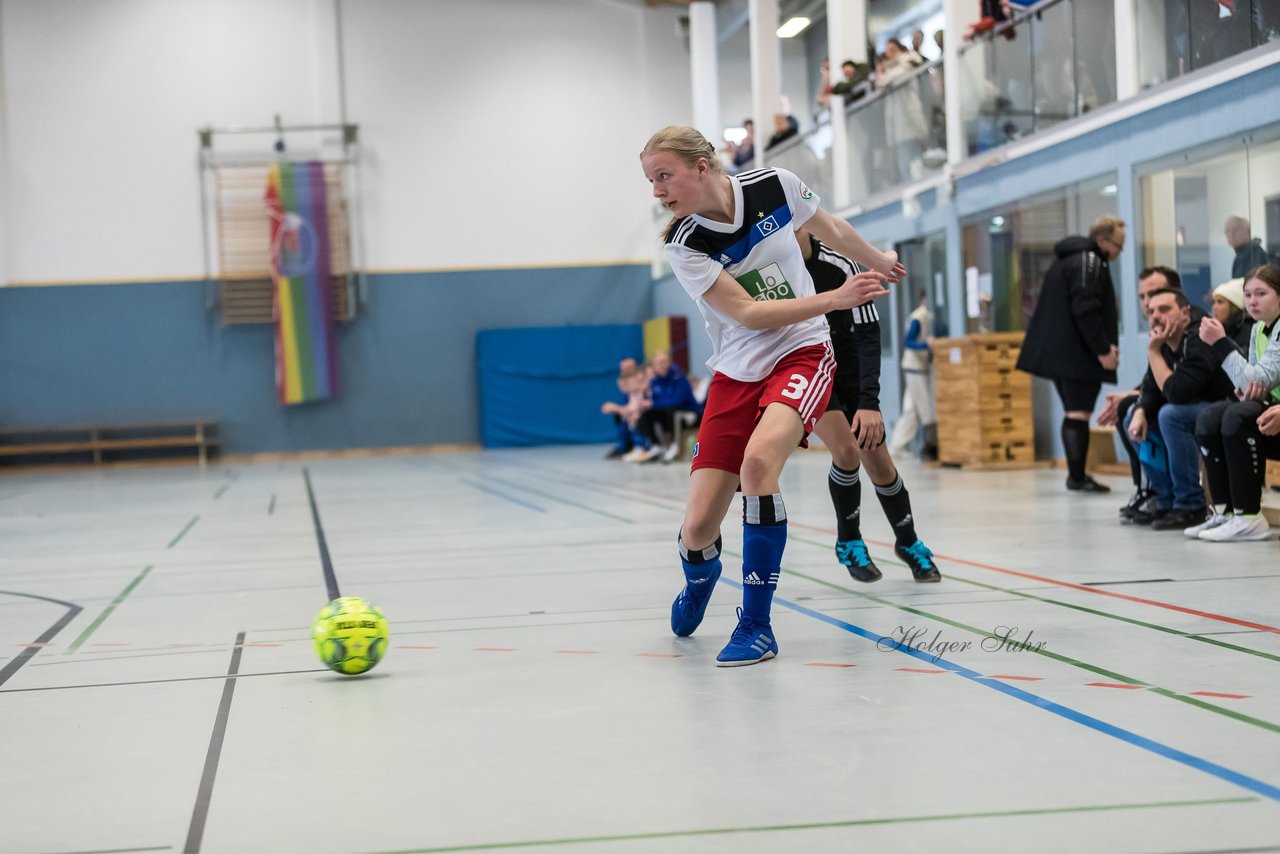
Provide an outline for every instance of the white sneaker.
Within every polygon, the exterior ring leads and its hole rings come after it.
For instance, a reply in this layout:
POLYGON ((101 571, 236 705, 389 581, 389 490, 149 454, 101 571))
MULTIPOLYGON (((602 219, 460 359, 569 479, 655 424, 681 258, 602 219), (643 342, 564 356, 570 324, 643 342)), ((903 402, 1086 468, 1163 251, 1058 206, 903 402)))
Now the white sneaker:
POLYGON ((637 447, 623 455, 621 459, 627 462, 638 462, 648 457, 645 456, 648 452, 637 447))
POLYGON ((1234 517, 1216 513, 1210 515, 1205 521, 1195 526, 1184 529, 1184 535, 1190 538, 1197 538, 1204 531, 1216 528, 1230 521, 1234 517))
POLYGON ((670 463, 680 458, 681 454, 681 448, 677 443, 673 442, 663 453, 661 458, 664 463, 670 463))
POLYGON ((1215 542, 1235 542, 1268 540, 1271 535, 1271 529, 1266 517, 1260 513, 1252 516, 1238 515, 1234 516, 1221 526, 1204 532, 1199 535, 1199 539, 1215 542))
POLYGON ((646 463, 656 458, 660 452, 656 447, 644 450, 639 450, 635 451, 636 456, 627 461, 638 463, 646 463))

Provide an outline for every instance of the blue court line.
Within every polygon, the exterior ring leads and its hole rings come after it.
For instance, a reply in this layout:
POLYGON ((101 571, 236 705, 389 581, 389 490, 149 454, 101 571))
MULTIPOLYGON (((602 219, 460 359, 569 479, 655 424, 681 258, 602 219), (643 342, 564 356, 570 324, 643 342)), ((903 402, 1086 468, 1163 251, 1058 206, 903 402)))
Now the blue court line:
MULTIPOLYGON (((775 596, 774 602, 802 614, 879 644, 883 642, 898 652, 911 656, 938 668, 943 668, 981 685, 1147 751, 1276 801, 1280 802, 1280 788, 1142 736, 997 680, 986 677, 972 670, 882 636, 874 632, 775 596)), ((737 589, 743 589, 740 583, 721 577, 721 581, 737 589)))
POLYGON ((460 482, 478 490, 503 499, 535 511, 545 513, 545 509, 537 505, 522 500, 480 483, 465 479, 460 479, 460 482))

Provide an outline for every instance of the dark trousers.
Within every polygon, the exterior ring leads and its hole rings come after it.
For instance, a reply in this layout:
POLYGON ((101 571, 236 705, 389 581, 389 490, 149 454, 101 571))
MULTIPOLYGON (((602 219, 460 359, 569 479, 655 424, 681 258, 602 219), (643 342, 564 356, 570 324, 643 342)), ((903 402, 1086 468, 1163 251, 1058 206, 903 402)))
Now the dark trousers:
POLYGON ((1227 400, 1213 403, 1201 412, 1196 423, 1196 436, 1205 465, 1212 500, 1216 504, 1223 504, 1238 513, 1253 515, 1260 512, 1261 495, 1265 479, 1266 457, 1280 455, 1280 436, 1262 436, 1257 426, 1257 417, 1268 407, 1264 402, 1227 400))

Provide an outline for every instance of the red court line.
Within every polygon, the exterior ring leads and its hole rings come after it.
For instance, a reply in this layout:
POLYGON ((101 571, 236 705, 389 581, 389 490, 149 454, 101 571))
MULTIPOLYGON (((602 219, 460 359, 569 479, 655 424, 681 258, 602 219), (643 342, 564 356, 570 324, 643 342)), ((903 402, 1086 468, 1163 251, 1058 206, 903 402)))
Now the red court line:
POLYGON ((52 643, 43 642, 41 643, 34 643, 16 644, 14 645, 20 648, 26 648, 30 649, 35 648, 44 648, 52 646, 52 643))
POLYGON ((908 668, 896 668, 897 671, 930 674, 946 673, 948 671, 941 669, 930 669, 908 668))
MULTIPOLYGON (((1227 616, 1163 602, 1123 594, 1009 569, 935 553, 936 558, 960 564, 1090 593, 1193 615, 1212 620, 1273 633, 1280 634, 1280 627, 1257 623, 1227 616)), ((834 536, 838 533, 831 529, 803 524, 789 519, 789 525, 834 536)), ((867 539, 864 541, 883 547, 893 547, 891 543, 867 539)))
POLYGON ((514 648, 474 648, 474 651, 485 652, 512 652, 517 650, 514 648))
POLYGON ((853 664, 841 663, 807 662, 805 666, 815 667, 838 668, 851 668, 857 666, 853 664))
POLYGON ((1129 690, 1141 690, 1148 686, 1139 685, 1097 682, 1092 683, 1086 683, 1086 687, 1098 687, 1118 689, 1129 690))
POLYGON ((1034 677, 1015 675, 1000 675, 998 674, 985 677, 983 678, 1004 680, 1025 681, 1042 681, 1042 677, 1034 677))
POLYGON ((1191 692, 1190 696, 1200 696, 1224 698, 1240 699, 1249 698, 1250 695, 1244 695, 1203 691, 1191 692))

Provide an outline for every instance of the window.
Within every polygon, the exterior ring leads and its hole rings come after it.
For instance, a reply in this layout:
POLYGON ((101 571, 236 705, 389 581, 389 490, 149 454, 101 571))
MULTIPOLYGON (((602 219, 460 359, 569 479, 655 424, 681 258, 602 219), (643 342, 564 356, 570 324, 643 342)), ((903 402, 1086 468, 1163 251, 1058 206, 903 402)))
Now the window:
POLYGON ((1226 140, 1139 166, 1140 242, 1139 248, 1141 267, 1163 265, 1177 270, 1191 304, 1209 310, 1213 288, 1263 262, 1280 263, 1280 126, 1257 131, 1248 139, 1226 140))
MULTIPOLYGON (((963 290, 966 306, 966 332, 1024 331, 1037 302, 1044 275, 1055 259, 1054 245, 1070 235, 1085 235, 1096 217, 1116 213, 1116 179, 1113 173, 963 218, 962 225, 963 290)), ((1112 277, 1117 280, 1117 268, 1112 266, 1112 277)), ((1123 289, 1116 280, 1117 294, 1123 289)))

